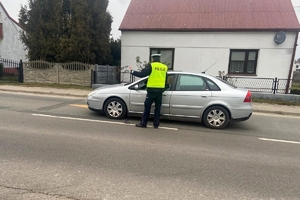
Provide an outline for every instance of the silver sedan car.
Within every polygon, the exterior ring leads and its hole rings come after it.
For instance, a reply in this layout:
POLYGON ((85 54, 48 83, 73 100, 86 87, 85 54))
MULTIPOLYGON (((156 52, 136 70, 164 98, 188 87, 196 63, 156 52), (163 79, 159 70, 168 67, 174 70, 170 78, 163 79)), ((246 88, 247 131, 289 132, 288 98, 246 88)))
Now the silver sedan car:
MULTIPOLYGON (((220 129, 226 127, 230 121, 243 121, 249 119, 253 113, 251 92, 245 89, 236 87, 225 81, 209 75, 201 73, 178 72, 170 71, 167 75, 167 87, 163 95, 161 111, 161 118, 167 119, 202 122, 209 128, 220 129)), ((105 86, 97 88, 88 95, 87 99, 87 103, 90 110, 103 112, 108 117, 114 119, 121 119, 128 115, 142 115, 144 108, 144 103, 147 91, 146 87, 148 76, 131 83, 105 86)), ((152 108, 151 113, 155 110, 152 108)))

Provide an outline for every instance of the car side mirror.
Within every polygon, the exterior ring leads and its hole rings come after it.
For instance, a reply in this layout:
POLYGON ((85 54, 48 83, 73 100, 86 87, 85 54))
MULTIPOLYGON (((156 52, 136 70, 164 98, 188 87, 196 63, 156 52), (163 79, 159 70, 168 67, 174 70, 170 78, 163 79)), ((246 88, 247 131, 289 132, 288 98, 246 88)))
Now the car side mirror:
POLYGON ((139 87, 137 83, 135 86, 134 84, 134 89, 137 90, 139 89, 139 87))

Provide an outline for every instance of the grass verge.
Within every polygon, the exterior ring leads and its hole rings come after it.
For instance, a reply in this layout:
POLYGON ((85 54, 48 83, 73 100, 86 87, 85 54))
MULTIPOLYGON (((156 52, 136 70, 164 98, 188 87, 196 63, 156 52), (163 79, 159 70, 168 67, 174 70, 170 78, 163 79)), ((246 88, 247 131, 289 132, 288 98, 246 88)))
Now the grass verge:
POLYGON ((254 98, 251 100, 255 103, 264 103, 277 105, 281 105, 296 106, 300 106, 300 102, 285 101, 279 100, 263 99, 254 98))

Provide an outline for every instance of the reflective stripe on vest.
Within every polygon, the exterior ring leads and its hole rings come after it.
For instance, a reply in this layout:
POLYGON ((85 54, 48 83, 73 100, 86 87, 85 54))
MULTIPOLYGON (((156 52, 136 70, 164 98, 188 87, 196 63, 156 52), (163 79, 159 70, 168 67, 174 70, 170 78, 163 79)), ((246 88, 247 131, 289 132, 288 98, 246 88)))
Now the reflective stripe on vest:
POLYGON ((157 62, 153 62, 152 64, 151 62, 152 71, 148 79, 147 86, 149 88, 165 88, 166 76, 167 70, 168 72, 168 67, 165 65, 161 63, 157 62))

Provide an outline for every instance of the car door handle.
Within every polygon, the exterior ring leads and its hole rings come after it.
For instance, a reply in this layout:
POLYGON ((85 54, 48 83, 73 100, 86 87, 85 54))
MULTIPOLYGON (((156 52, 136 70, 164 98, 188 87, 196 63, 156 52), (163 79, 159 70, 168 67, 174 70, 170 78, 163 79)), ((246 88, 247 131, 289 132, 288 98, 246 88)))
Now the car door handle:
POLYGON ((208 96, 206 95, 201 95, 201 97, 206 98, 208 96))
POLYGON ((163 96, 169 96, 167 94, 163 94, 163 96))

